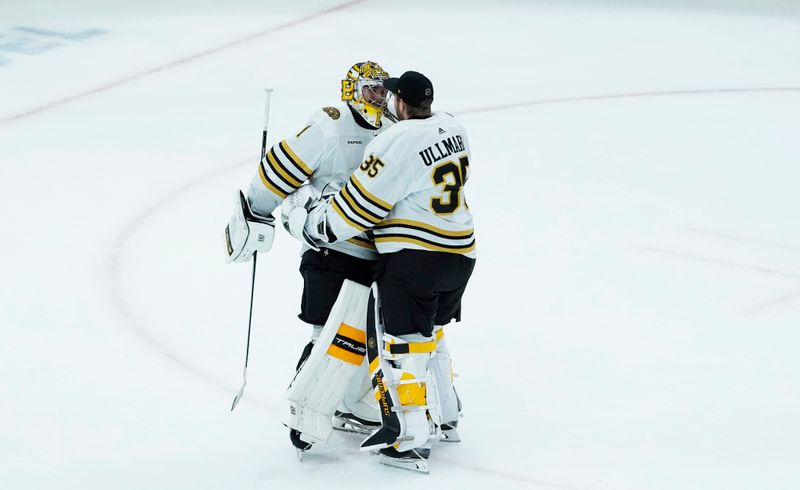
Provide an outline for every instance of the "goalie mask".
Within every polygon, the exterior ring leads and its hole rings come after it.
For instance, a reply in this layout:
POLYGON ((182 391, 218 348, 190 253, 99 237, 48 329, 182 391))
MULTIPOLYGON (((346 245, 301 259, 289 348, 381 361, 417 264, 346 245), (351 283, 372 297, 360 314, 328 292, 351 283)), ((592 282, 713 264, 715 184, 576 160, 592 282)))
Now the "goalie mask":
POLYGON ((376 128, 381 127, 381 119, 387 109, 387 92, 382 83, 390 75, 379 65, 373 61, 359 62, 351 67, 342 83, 341 92, 343 101, 347 102, 368 124, 376 128))

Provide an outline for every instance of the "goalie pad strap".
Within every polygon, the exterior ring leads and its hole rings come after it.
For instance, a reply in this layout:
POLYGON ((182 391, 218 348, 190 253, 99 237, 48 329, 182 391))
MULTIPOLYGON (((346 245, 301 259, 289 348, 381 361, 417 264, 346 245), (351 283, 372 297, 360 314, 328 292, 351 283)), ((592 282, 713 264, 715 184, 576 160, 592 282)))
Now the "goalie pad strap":
POLYGON ((437 342, 441 340, 444 335, 443 328, 439 328, 434 335, 434 340, 422 342, 395 343, 393 340, 385 341, 384 346, 385 350, 390 354, 428 353, 436 351, 437 342))
POLYGON ((366 354, 366 337, 364 332, 342 322, 327 351, 327 354, 356 366, 360 366, 363 361, 366 354))
POLYGON ((384 342, 385 349, 388 353, 393 354, 425 353, 430 353, 436 351, 436 341, 430 341, 426 342, 399 343, 384 342))

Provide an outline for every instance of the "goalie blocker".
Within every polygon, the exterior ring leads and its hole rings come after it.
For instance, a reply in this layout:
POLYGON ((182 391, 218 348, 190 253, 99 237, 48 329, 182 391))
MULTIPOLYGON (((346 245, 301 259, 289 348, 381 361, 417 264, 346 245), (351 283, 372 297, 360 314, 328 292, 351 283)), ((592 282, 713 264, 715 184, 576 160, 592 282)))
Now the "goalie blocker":
POLYGON ((274 238, 274 218, 270 216, 266 217, 260 216, 252 212, 248 201, 243 192, 240 190, 235 193, 234 211, 225 230, 227 262, 248 262, 255 252, 268 252, 271 248, 274 238))

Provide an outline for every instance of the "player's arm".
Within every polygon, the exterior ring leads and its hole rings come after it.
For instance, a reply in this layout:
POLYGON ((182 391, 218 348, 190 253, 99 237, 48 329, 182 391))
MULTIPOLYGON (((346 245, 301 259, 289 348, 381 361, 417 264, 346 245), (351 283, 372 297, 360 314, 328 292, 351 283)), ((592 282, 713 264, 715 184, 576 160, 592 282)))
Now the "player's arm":
POLYGON ((407 177, 403 175, 403 166, 398 162, 392 162, 391 157, 380 151, 380 147, 370 148, 372 144, 365 151, 366 157, 361 166, 356 170, 342 189, 331 198, 309 212, 305 227, 306 232, 314 239, 329 243, 349 239, 375 226, 387 216, 396 202, 406 196, 409 183, 407 177))
POLYGON ((296 134, 281 141, 268 150, 264 159, 260 163, 248 189, 247 195, 253 212, 263 216, 270 215, 285 198, 308 180, 319 165, 323 155, 324 145, 324 136, 320 128, 312 124, 303 129, 296 134))
POLYGON ((260 162, 255 176, 252 180, 247 193, 237 192, 233 214, 225 230, 228 262, 247 262, 255 251, 266 252, 270 250, 274 236, 274 219, 271 214, 287 195, 299 187, 311 176, 323 157, 324 139, 322 131, 311 124, 293 136, 281 141, 268 150, 264 159, 260 162))

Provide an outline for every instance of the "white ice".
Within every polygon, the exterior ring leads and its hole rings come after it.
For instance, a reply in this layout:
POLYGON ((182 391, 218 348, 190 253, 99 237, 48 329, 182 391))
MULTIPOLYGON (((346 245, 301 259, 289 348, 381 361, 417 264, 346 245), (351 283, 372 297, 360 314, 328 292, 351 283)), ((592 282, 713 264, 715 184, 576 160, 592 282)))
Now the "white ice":
POLYGON ((563 2, 312 0, 298 6, 276 1, 4 1, 0 10, 0 489, 441 488, 665 490, 796 490, 800 485, 800 59, 800 7, 790 1, 563 2), (372 58, 396 75, 410 68, 425 72, 436 84, 435 108, 456 113, 469 132, 474 155, 467 196, 476 221, 479 261, 464 301, 464 321, 447 328, 465 408, 461 444, 434 446, 429 477, 390 469, 356 450, 360 439, 339 433, 298 462, 277 410, 308 330, 297 318, 300 289, 297 243, 281 231, 272 252, 260 259, 247 393, 235 413, 228 409, 241 380, 251 267, 224 264, 222 229, 231 213, 231 191, 250 182, 260 150, 263 87, 274 87, 269 141, 298 130, 311 113, 338 100, 339 81, 352 62, 372 58))

